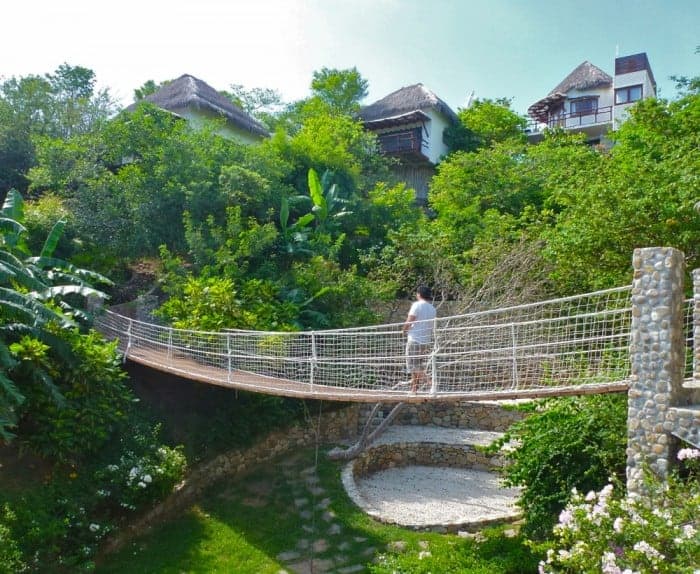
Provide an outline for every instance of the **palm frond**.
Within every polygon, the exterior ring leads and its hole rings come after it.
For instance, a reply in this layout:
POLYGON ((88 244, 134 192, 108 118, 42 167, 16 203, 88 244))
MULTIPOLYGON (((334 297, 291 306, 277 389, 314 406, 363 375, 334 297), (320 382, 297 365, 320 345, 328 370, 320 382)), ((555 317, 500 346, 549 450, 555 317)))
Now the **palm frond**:
POLYGON ((17 362, 10 351, 6 344, 0 339, 0 369, 10 369, 15 366, 17 362))
POLYGON ((0 370, 0 395, 4 395, 4 401, 8 401, 16 405, 18 405, 24 402, 25 398, 23 394, 12 380, 6 376, 7 375, 0 370))
POLYGON ((66 221, 61 219, 55 223, 44 244, 40 253, 40 258, 52 256, 65 229, 66 221))
POLYGON ((102 299, 106 297, 104 293, 91 287, 84 285, 57 285, 46 288, 41 293, 33 292, 29 295, 35 296, 39 300, 44 301, 48 301, 71 295, 77 295, 82 297, 86 297, 90 296, 97 297, 102 299))
POLYGON ((30 257, 25 260, 25 264, 32 265, 40 269, 50 269, 55 273, 59 270, 69 273, 77 278, 88 281, 91 283, 97 283, 111 285, 112 281, 105 276, 99 273, 77 267, 70 263, 62 259, 50 257, 41 256, 37 257, 30 257))
POLYGON ((10 289, 0 287, 0 304, 3 308, 8 307, 12 309, 23 317, 28 318, 29 325, 36 325, 56 321, 63 327, 73 326, 73 323, 66 317, 52 310, 30 295, 26 295, 10 289))
MULTIPOLYGON (((18 235, 22 233, 26 232, 26 228, 21 224, 17 221, 11 218, 5 217, 0 217, 0 230, 4 233, 10 233, 14 235, 18 235)), ((17 242, 13 239, 14 240, 7 242, 13 245, 17 242)))
POLYGON ((75 364, 76 358, 70 343, 63 338, 52 333, 52 332, 22 323, 13 323, 0 326, 0 339, 7 341, 18 341, 24 336, 30 336, 40 341, 51 348, 51 353, 57 357, 64 364, 69 366, 75 364))
POLYGON ((7 192, 4 203, 0 212, 4 217, 16 220, 21 220, 23 216, 23 205, 24 201, 21 195, 14 187, 7 192))
POLYGON ((48 286, 36 277, 32 270, 23 265, 21 261, 6 251, 0 251, 0 281, 4 282, 7 279, 11 279, 23 287, 33 290, 39 291, 44 289, 48 286))

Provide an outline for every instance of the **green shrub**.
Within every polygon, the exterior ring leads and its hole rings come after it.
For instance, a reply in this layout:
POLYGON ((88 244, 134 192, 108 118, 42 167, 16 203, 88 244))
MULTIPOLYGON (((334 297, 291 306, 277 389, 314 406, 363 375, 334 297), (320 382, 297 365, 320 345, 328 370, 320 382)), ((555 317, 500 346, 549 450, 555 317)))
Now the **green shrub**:
POLYGON ((0 574, 13 574, 23 571, 26 567, 22 559, 22 555, 17 542, 13 537, 9 524, 15 520, 15 516, 7 504, 2 507, 0 514, 0 574))
MULTIPOLYGON (((94 559, 100 543, 129 517, 165 498, 183 478, 186 465, 185 458, 180 449, 165 446, 159 439, 159 428, 132 419, 129 425, 123 425, 103 450, 95 454, 94 460, 77 465, 56 465, 48 482, 41 489, 28 490, 12 501, 14 514, 4 520, 10 541, 14 540, 28 572, 65 572, 88 571, 94 569, 94 559)), ((0 513, 0 541, 3 541, 3 518, 0 513)), ((0 548, 0 561, 4 550, 0 548)))
POLYGON ((100 335, 93 332, 85 335, 80 334, 76 331, 64 331, 60 336, 69 344, 75 356, 69 365, 59 368, 51 357, 40 353, 36 341, 26 338, 13 346, 12 351, 23 361, 24 377, 36 377, 41 368, 49 372, 56 388, 62 395, 59 401, 46 385, 32 385, 23 406, 23 415, 20 426, 22 436, 36 452, 53 460, 64 461, 74 461, 98 451, 107 441, 120 422, 125 419, 127 410, 133 396, 125 384, 126 376, 117 352, 116 342, 106 343, 100 335))
POLYGON ((524 511, 526 521, 524 532, 536 538, 544 538, 549 534, 557 516, 569 499, 573 488, 586 492, 602 488, 612 476, 624 476, 626 440, 626 395, 611 394, 548 400, 538 404, 532 414, 512 427, 499 445, 512 441, 515 447, 507 453, 507 465, 503 471, 506 485, 523 487, 518 503, 524 511))

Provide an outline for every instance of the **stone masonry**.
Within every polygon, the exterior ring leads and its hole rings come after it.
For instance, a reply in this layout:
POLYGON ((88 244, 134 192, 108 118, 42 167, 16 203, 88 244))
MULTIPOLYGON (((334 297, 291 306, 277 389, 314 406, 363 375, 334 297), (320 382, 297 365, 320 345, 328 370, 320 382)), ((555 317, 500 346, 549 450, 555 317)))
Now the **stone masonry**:
POLYGON ((672 248, 646 248, 635 250, 633 258, 634 275, 632 289, 631 370, 628 405, 627 489, 631 496, 644 494, 643 478, 645 466, 659 477, 666 477, 677 446, 674 436, 682 425, 697 425, 697 420, 685 412, 690 402, 690 392, 683 387, 685 348, 683 332, 683 305, 684 297, 683 282, 685 269, 683 253, 672 248))

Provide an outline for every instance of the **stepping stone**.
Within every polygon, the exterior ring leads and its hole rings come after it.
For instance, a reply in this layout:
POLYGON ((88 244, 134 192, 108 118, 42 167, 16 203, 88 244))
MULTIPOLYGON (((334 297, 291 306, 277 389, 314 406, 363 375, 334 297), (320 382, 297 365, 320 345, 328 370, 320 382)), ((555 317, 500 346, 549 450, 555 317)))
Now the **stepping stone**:
POLYGON ((304 476, 315 475, 316 471, 316 468, 314 467, 309 467, 307 468, 302 470, 300 474, 304 476))
POLYGON ((323 574, 333 572, 334 564, 332 560, 314 559, 313 562, 309 560, 294 563, 288 565, 289 569, 296 574, 323 574))
POLYGON ((364 542, 368 539, 367 538, 359 536, 355 536, 357 537, 354 537, 354 541, 360 543, 364 542))
POLYGON ((324 499, 317 503, 317 508, 323 509, 327 508, 330 504, 332 499, 328 498, 324 498, 324 499))
POLYGON ((307 476, 305 479, 305 483, 310 486, 318 484, 320 480, 318 476, 319 475, 310 475, 312 476, 307 476))
POLYGON ((305 520, 308 520, 312 518, 312 512, 308 510, 304 510, 299 513, 300 517, 305 520))
POLYGON ((294 505, 298 508, 299 508, 308 504, 309 503, 308 499, 304 498, 296 498, 294 501, 294 505))
POLYGON ((299 539, 297 543, 297 548, 304 550, 308 549, 310 545, 310 543, 308 539, 299 539))
POLYGON ((341 574, 353 574, 359 572, 361 572, 365 570, 365 566, 358 564, 354 565, 341 568, 338 569, 338 573, 341 574))
POLYGON ((312 548, 314 553, 321 553, 325 552, 328 548, 329 547, 328 542, 324 539, 320 539, 318 540, 317 540, 313 543, 312 548))
POLYGON ((338 535, 342 531, 342 527, 338 524, 336 523, 332 523, 328 531, 329 535, 338 535))
MULTIPOLYGON (((396 540, 388 543, 387 546, 387 550, 391 552, 395 552, 397 553, 401 552, 405 552, 407 548, 407 542, 402 540, 396 540)), ((354 540, 358 541, 357 538, 354 540)))
POLYGON ((351 545, 348 541, 344 541, 337 546, 338 550, 343 551, 344 551, 348 550, 351 546, 351 545))
POLYGON ((314 530, 315 529, 308 525, 303 524, 302 527, 303 530, 308 533, 312 533, 314 530))
POLYGON ((312 495, 317 496, 319 496, 325 493, 325 489, 321 487, 316 487, 314 486, 309 489, 312 495))
POLYGON ((298 559, 302 555, 297 551, 292 550, 283 552, 277 555, 277 559, 283 562, 287 562, 298 559))
POLYGON ((366 547, 361 553, 361 555, 367 557, 374 555, 376 551, 376 548, 372 547, 366 547))
POLYGON ((328 510, 323 513, 322 517, 324 521, 329 522, 330 522, 336 517, 335 513, 331 510, 328 510))

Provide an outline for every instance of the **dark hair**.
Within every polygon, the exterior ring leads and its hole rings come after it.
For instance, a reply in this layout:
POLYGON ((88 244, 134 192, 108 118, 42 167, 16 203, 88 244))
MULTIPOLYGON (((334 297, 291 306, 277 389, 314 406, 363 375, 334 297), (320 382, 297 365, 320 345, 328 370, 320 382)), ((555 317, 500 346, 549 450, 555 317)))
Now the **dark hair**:
POLYGON ((419 285, 417 288, 417 292, 420 296, 422 298, 427 300, 431 300, 433 299, 431 290, 428 286, 424 285, 419 285))

